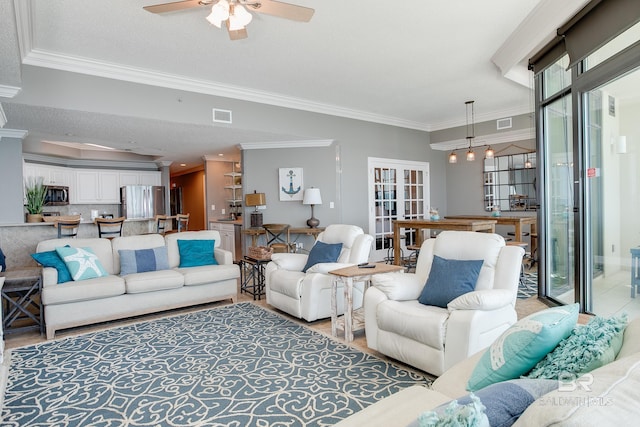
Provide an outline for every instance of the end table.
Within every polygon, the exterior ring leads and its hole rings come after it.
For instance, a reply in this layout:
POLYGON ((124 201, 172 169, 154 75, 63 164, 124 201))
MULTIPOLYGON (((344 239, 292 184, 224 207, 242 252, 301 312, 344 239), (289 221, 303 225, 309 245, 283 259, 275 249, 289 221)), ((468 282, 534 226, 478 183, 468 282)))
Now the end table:
POLYGON ((353 331, 364 328, 364 317, 360 311, 353 312, 353 282, 365 281, 365 286, 369 285, 371 277, 376 274, 389 273, 403 270, 405 268, 399 265, 380 263, 375 263, 373 268, 363 268, 356 266, 352 266, 330 271, 328 272, 336 277, 332 283, 331 304, 331 314, 332 336, 337 337, 337 330, 339 325, 343 327, 346 341, 350 342, 354 340, 353 331), (344 290, 345 305, 344 316, 340 319, 337 314, 337 290, 339 282, 343 284, 344 290))
POLYGON ((42 288, 42 268, 38 267, 33 267, 13 270, 0 273, 0 276, 6 278, 1 289, 2 317, 2 324, 5 334, 27 330, 38 329, 43 335, 45 323, 44 319, 43 306, 40 300, 40 295, 42 288), (31 319, 34 323, 25 325, 23 320, 31 319))

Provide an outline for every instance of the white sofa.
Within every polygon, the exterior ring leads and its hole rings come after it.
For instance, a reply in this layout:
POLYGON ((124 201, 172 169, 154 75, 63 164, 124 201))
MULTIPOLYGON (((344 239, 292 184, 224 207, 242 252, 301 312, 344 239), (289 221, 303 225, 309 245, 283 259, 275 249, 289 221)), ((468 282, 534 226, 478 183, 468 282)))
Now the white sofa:
MULTIPOLYGON (((535 400, 513 425, 523 427, 560 426, 623 426, 634 425, 640 417, 640 406, 636 400, 640 388, 640 318, 629 323, 625 330, 622 346, 615 361, 592 371, 577 382, 574 390, 554 390, 535 400)), ((430 388, 419 386, 410 387, 383 399, 338 423, 336 427, 355 427, 364 426, 373 427, 406 426, 415 421, 419 414, 456 399, 469 393, 465 388, 468 380, 483 352, 483 350, 450 368, 432 384, 430 388)))
MULTIPOLYGON (((295 317, 310 321, 331 317, 331 286, 334 278, 327 273, 332 270, 357 264, 367 262, 371 249, 373 237, 363 232, 362 228, 352 225, 334 224, 328 226, 323 232, 318 235, 317 241, 330 244, 339 243, 344 245, 336 263, 323 263, 317 264, 305 272, 302 271, 306 264, 309 255, 297 253, 277 253, 272 255, 272 261, 267 264, 265 271, 266 299, 268 304, 295 317)), ((354 283, 353 302, 354 309, 362 306, 364 283, 354 283)), ((344 310, 344 298, 338 298, 337 305, 338 314, 342 314, 344 310)), ((337 295, 344 295, 341 284, 337 295)))
POLYGON ((456 363, 490 345, 500 334, 517 321, 515 305, 524 249, 516 246, 506 246, 503 238, 498 234, 460 231, 443 231, 434 239, 427 239, 422 245, 418 258, 415 273, 395 273, 373 276, 372 285, 365 294, 365 330, 368 347, 434 375, 439 375, 456 363), (421 304, 418 300, 430 272, 434 255, 450 260, 484 260, 474 290, 456 298, 445 308, 421 304))
POLYGON ((58 330, 209 302, 230 299, 235 302, 237 298, 237 281, 240 275, 239 267, 233 263, 232 254, 220 248, 220 234, 216 231, 193 231, 170 234, 165 237, 158 234, 153 234, 119 237, 112 240, 101 238, 75 239, 53 239, 40 242, 37 246, 37 252, 51 251, 60 246, 89 247, 98 257, 108 276, 85 280, 57 283, 57 269, 44 267, 42 295, 47 338, 52 339, 58 330), (134 250, 155 248, 166 245, 170 269, 130 274, 120 277, 120 260, 118 249, 134 250), (180 262, 178 240, 215 240, 214 256, 219 265, 213 265, 179 268, 180 262))

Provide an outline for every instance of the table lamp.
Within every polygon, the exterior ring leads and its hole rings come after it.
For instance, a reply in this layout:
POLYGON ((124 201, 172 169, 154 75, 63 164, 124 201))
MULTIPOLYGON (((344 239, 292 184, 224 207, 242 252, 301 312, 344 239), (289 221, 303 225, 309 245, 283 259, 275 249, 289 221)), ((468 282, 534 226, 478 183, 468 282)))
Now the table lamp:
POLYGON ((266 197, 265 193, 257 193, 255 190, 254 193, 246 194, 245 197, 245 205, 251 207, 255 207, 255 211, 251 213, 251 228, 261 227, 263 223, 262 217, 262 213, 258 211, 258 206, 266 206, 266 197))
POLYGON ((306 205, 311 205, 311 218, 307 220, 307 225, 311 228, 316 228, 319 224, 319 220, 314 217, 314 205, 318 205, 322 204, 322 201, 320 191, 318 188, 309 188, 304 191, 303 204, 306 205))

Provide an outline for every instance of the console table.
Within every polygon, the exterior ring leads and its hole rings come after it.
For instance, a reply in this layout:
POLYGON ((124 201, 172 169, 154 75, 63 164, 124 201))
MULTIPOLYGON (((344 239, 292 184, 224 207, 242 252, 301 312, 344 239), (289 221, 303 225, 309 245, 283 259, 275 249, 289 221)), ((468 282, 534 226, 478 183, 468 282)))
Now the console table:
MULTIPOLYGON (((314 237, 314 239, 326 228, 322 227, 313 228, 307 227, 290 227, 288 231, 289 235, 309 235, 314 237)), ((244 234, 251 236, 252 240, 252 246, 257 246, 257 240, 260 235, 265 235, 266 231, 261 227, 252 227, 250 228, 245 228, 243 231, 244 234)))
POLYGON ((34 329, 38 329, 42 335, 44 332, 44 320, 43 307, 40 301, 40 295, 42 288, 42 268, 38 267, 34 267, 17 270, 12 270, 0 273, 0 277, 6 278, 1 289, 2 319, 2 324, 5 334, 10 333, 34 329), (30 325, 28 319, 33 320, 30 325))

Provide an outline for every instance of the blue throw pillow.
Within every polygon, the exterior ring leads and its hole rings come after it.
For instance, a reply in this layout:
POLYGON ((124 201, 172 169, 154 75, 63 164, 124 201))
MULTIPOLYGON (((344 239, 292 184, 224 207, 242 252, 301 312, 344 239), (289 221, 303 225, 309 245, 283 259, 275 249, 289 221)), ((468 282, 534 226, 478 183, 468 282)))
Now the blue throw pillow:
POLYGON ((450 260, 434 255, 430 272, 426 283, 418 299, 421 304, 446 308, 448 303, 459 296, 474 290, 481 268, 483 264, 483 260, 450 260))
POLYGON ((4 254, 1 248, 0 249, 0 272, 2 271, 6 271, 6 259, 4 254))
POLYGON ((305 272, 314 265, 320 263, 330 263, 337 262, 342 248, 342 243, 329 244, 319 241, 317 241, 310 251, 306 264, 302 271, 305 272))
MULTIPOLYGON (((410 427, 414 427, 431 424, 421 422, 436 418, 441 421, 448 409, 451 413, 454 407, 456 414, 460 414, 460 408, 468 407, 473 404, 474 396, 484 408, 488 423, 492 427, 508 427, 514 424, 526 409, 537 399, 558 388, 558 381, 546 379, 516 379, 493 384, 476 392, 459 398, 455 401, 441 405, 431 411, 424 412, 410 427)), ((456 421, 460 421, 459 417, 456 421)))
POLYGON ((64 261, 63 261, 55 250, 51 250, 53 251, 48 251, 31 254, 32 258, 37 262, 44 267, 49 267, 57 269, 57 283, 62 283, 71 281, 72 279, 71 275, 64 261))
POLYGON ((548 354, 528 373, 527 378, 545 378, 559 380, 573 380, 578 377, 597 368, 613 362, 622 345, 622 341, 624 330, 627 324, 627 314, 621 316, 608 318, 598 317, 593 318, 585 325, 577 325, 566 339, 562 340, 554 350, 548 354))
POLYGON ((510 327, 485 351, 474 369, 467 385, 467 390, 475 391, 498 382, 517 378, 528 373, 535 365, 557 346, 559 342, 568 337, 575 326, 578 318, 579 304, 550 308, 526 317, 510 327))
POLYGON ((77 281, 100 277, 107 276, 108 274, 104 269, 97 256, 93 253, 92 249, 87 247, 83 248, 67 247, 55 247, 56 251, 67 267, 73 280, 77 281))
POLYGON ((214 255, 215 240, 177 240, 177 241, 180 257, 180 263, 179 267, 190 267, 210 265, 218 265, 214 255))
POLYGON ((133 250, 119 250, 120 262, 121 276, 136 273, 169 269, 168 254, 166 246, 147 249, 133 250))

